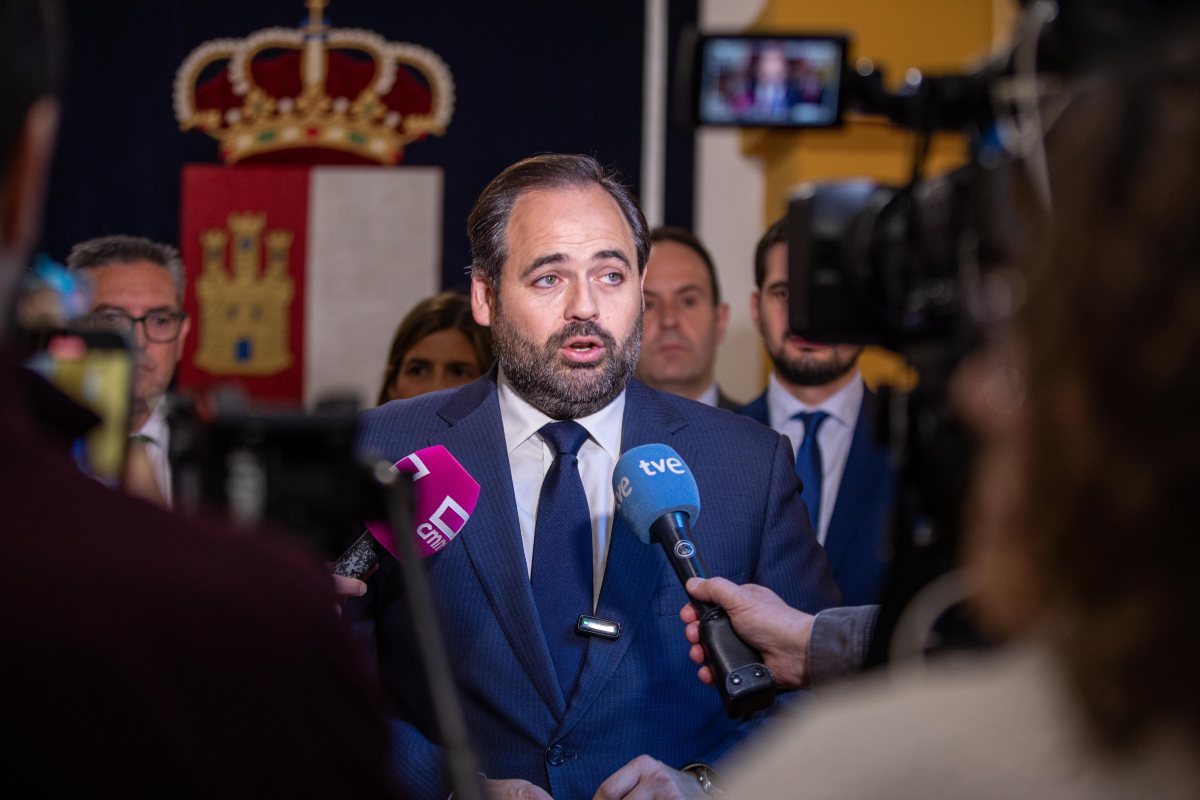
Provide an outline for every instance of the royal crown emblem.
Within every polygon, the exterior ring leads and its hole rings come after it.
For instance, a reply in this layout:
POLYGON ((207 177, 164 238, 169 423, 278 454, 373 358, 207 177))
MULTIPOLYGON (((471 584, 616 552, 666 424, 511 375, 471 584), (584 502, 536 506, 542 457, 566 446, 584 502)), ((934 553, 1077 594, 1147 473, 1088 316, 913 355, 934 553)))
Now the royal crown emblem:
POLYGON ((200 309, 199 342, 194 361, 197 366, 217 374, 262 376, 274 374, 290 367, 294 359, 289 347, 290 309, 295 292, 288 263, 293 234, 285 230, 267 230, 265 234, 266 264, 264 269, 261 256, 267 215, 259 213, 229 214, 228 230, 213 228, 202 231, 203 269, 196 282, 196 293, 200 309), (226 268, 226 252, 231 239, 232 270, 226 268))
POLYGON ((329 28, 323 15, 327 0, 307 0, 308 23, 298 29, 267 28, 240 39, 216 39, 195 48, 175 73, 174 110, 182 130, 200 129, 220 142, 221 159, 227 164, 250 161, 397 164, 406 145, 428 135, 443 135, 454 111, 454 83, 447 65, 432 51, 414 44, 390 42, 370 30, 329 28))

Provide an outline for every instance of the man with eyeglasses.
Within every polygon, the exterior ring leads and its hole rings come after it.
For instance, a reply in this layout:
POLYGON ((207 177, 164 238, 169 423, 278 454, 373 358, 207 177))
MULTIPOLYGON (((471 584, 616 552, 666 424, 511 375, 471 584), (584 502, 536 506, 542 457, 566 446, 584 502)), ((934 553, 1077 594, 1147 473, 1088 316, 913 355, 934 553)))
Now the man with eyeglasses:
POLYGON ((86 322, 92 327, 114 330, 128 335, 136 346, 137 354, 129 428, 134 452, 148 460, 160 498, 169 506, 171 502, 171 474, 168 459, 169 432, 163 398, 170 384, 183 351, 183 343, 190 329, 190 321, 182 309, 185 286, 183 267, 178 251, 173 247, 143 238, 123 235, 111 235, 85 241, 73 247, 66 262, 72 271, 85 271, 92 286, 92 302, 86 322))

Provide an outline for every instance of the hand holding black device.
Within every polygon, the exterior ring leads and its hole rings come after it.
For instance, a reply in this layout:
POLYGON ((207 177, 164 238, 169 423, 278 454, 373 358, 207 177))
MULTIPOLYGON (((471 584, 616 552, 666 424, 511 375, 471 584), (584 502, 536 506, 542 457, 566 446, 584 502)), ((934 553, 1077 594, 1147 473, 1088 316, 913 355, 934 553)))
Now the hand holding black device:
POLYGON ((128 431, 135 358, 132 346, 127 338, 115 332, 49 327, 22 330, 18 336, 24 350, 26 366, 83 406, 94 412, 101 422, 74 443, 73 454, 82 471, 111 486, 119 486, 124 476, 128 441, 128 431))
MULTIPOLYGON (((623 454, 614 470, 613 483, 621 516, 640 540, 649 545, 652 539, 660 544, 682 584, 692 577, 707 577, 691 534, 691 522, 699 516, 698 488, 690 471, 676 452, 664 444, 651 444, 630 449, 623 454)), ((723 607, 692 600, 699 618, 701 641, 728 717, 738 719, 771 706, 776 692, 775 681, 760 655, 737 635, 723 607)))

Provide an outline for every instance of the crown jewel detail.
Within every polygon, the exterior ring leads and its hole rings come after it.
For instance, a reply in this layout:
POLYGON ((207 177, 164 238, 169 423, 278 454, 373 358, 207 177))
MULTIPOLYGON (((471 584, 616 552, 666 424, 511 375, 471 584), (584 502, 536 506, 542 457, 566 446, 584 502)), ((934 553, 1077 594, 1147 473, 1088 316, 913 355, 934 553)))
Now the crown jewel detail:
POLYGON ((407 144, 429 135, 443 135, 454 112, 454 81, 446 64, 433 52, 415 44, 390 42, 374 32, 360 29, 330 29, 322 15, 328 0, 306 0, 310 18, 302 28, 267 28, 240 39, 213 39, 195 48, 175 73, 174 111, 182 130, 200 129, 219 141, 222 160, 228 164, 246 161, 299 161, 332 160, 396 164, 407 144), (204 71, 223 62, 225 66, 215 77, 203 78, 204 71))

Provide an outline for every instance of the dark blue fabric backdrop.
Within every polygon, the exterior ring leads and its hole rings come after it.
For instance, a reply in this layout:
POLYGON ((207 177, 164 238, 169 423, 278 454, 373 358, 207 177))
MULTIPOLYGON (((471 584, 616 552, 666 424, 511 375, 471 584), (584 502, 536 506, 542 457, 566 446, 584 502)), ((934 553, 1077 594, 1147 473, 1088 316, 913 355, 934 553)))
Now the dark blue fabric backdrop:
MULTIPOLYGON (((415 144, 406 151, 405 164, 443 166, 445 173, 443 284, 462 287, 468 258, 465 218, 480 189, 502 168, 526 155, 549 151, 590 153, 618 169, 636 189, 640 168, 644 13, 642 3, 533 0, 500 3, 459 0, 413 3, 373 0, 332 0, 326 13, 333 27, 368 28, 391 40, 416 43, 432 49, 446 61, 456 81, 457 105, 447 135, 415 144)), ((174 72, 194 47, 212 38, 241 37, 264 27, 300 25, 306 14, 302 0, 68 0, 72 52, 56 165, 52 175, 42 249, 59 260, 76 241, 106 233, 133 233, 175 243, 178 237, 180 168, 186 163, 218 163, 216 142, 201 132, 180 133, 171 107, 174 72)), ((676 146, 670 168, 669 222, 689 224, 691 212, 691 135, 674 130, 670 139, 676 146)), ((672 3, 671 22, 676 27, 695 18, 695 2, 672 3)))

